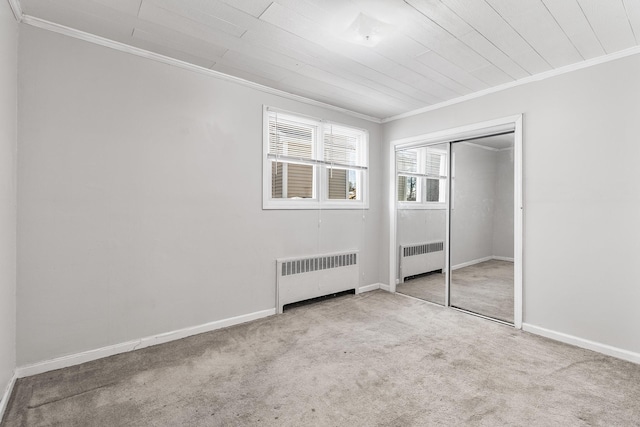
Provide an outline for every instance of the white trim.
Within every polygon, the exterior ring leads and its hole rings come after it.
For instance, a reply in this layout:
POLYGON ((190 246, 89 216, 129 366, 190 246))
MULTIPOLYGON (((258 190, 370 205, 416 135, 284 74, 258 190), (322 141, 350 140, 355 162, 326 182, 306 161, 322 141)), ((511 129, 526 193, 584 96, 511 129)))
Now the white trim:
POLYGON ((396 146, 392 140, 389 146, 389 178, 390 188, 387 208, 389 213, 389 264, 389 292, 396 293, 396 284, 399 284, 398 275, 398 253, 396 248, 397 232, 396 228, 397 222, 397 198, 398 198, 396 162, 396 146))
POLYGON ((381 286, 387 286, 380 283, 373 283, 375 284, 365 285, 367 286, 362 286, 358 289, 358 293, 360 293, 372 291, 377 290, 381 288, 381 286))
POLYGON ((458 143, 461 144, 483 149, 494 152, 512 151, 515 148, 512 146, 501 148, 496 148, 483 145, 473 142, 466 141, 462 141, 458 143))
POLYGON ((522 329, 523 315, 523 265, 524 261, 523 250, 524 223, 523 220, 524 209, 523 200, 523 181, 524 177, 523 166, 523 115, 518 115, 515 120, 514 139, 514 242, 514 326, 518 329, 522 329))
MULTIPOLYGON (((396 244, 397 234, 396 230, 397 216, 396 204, 397 196, 395 154, 397 150, 425 145, 456 141, 498 133, 509 130, 514 131, 514 328, 522 329, 523 281, 523 216, 522 131, 522 114, 515 115, 433 132, 391 141, 389 145, 389 168, 388 181, 390 190, 388 199, 389 219, 389 280, 391 292, 396 292, 397 266, 397 248, 396 244)), ((455 171, 451 170, 449 181, 451 184, 449 194, 452 194, 455 171)), ((453 208, 453 198, 447 197, 448 205, 447 215, 453 208)), ((449 241, 450 220, 447 216, 446 240, 449 241)), ((445 296, 445 305, 449 307, 448 290, 445 296)), ((450 260, 446 258, 445 265, 449 265, 450 260)), ((450 282, 447 276, 447 284, 450 282)))
POLYGON ((382 283, 380 283, 380 289, 384 291, 389 292, 395 293, 395 285, 393 291, 390 286, 382 283))
POLYGON ((612 346, 563 333, 526 323, 523 323, 522 327, 523 331, 538 335, 568 344, 600 353, 635 363, 640 364, 640 353, 637 353, 612 346))
POLYGON ((466 95, 382 119, 354 111, 273 88, 220 72, 192 64, 109 39, 68 27, 46 20, 27 15, 22 12, 19 0, 8 0, 16 19, 20 22, 36 27, 58 33, 117 50, 209 75, 224 80, 234 82, 267 93, 272 94, 304 103, 336 111, 375 123, 386 123, 397 120, 436 110, 511 88, 538 81, 634 55, 640 53, 640 46, 636 46, 616 52, 526 77, 515 81, 492 87, 466 95))
POLYGON ((497 152, 501 150, 499 149, 475 143, 474 142, 462 141, 463 142, 459 142, 459 144, 470 146, 477 148, 479 148, 490 151, 495 152, 497 152))
POLYGON ((14 386, 16 381, 18 377, 16 372, 14 372, 11 378, 8 383, 4 393, 1 398, 0 403, 0 422, 3 420, 4 414, 7 408, 9 400, 13 391, 14 386))
POLYGON ((54 370, 68 367, 103 358, 118 354, 173 341, 199 334, 255 320, 277 314, 274 308, 220 320, 196 326, 189 327, 139 339, 73 354, 60 357, 16 368, 16 377, 21 378, 54 370))
POLYGON ((544 80, 549 78, 598 65, 637 54, 640 54, 640 46, 635 46, 630 48, 602 56, 554 69, 517 80, 492 87, 466 95, 421 108, 382 119, 380 123, 385 123, 421 114, 427 112, 437 110, 449 106, 457 104, 511 88, 538 81, 544 80))
POLYGON ((446 202, 403 202, 399 201, 397 207, 400 210, 447 210, 446 202))
POLYGON ((451 214, 454 206, 455 172, 455 156, 454 156, 452 144, 448 142, 447 146, 448 176, 446 183, 446 199, 445 222, 445 242, 444 240, 445 256, 444 270, 445 276, 445 299, 444 303, 445 307, 451 307, 451 250, 450 246, 451 238, 451 214))
POLYGON ((207 75, 223 80, 239 84, 259 91, 315 106, 321 107, 375 123, 381 123, 381 119, 361 113, 277 89, 220 72, 146 50, 62 25, 32 16, 23 14, 21 22, 36 27, 120 51, 153 60, 170 65, 207 75))
MULTIPOLYGON (((19 0, 8 0, 9 5, 13 13, 15 18, 18 22, 22 22, 23 20, 24 15, 22 10, 21 5, 19 0)), ((1 416, 0 419, 1 421, 1 416)))
POLYGON ((467 267, 473 265, 492 260, 495 257, 491 256, 475 259, 465 262, 451 266, 451 271, 467 267))
POLYGON ((459 269, 480 263, 492 260, 497 260, 501 261, 514 262, 514 258, 499 256, 488 256, 472 260, 452 266, 450 270, 455 270, 459 269))
POLYGON ((450 129, 441 130, 399 139, 392 141, 395 150, 401 150, 414 147, 444 143, 455 141, 462 141, 466 139, 478 138, 484 136, 490 136, 499 133, 515 131, 515 123, 522 115, 515 115, 462 126, 450 129))
POLYGON ((1 398, 0 403, 0 422, 3 420, 4 414, 7 408, 9 400, 13 391, 14 386, 17 379, 17 375, 14 371, 11 378, 8 383, 4 393, 1 398))

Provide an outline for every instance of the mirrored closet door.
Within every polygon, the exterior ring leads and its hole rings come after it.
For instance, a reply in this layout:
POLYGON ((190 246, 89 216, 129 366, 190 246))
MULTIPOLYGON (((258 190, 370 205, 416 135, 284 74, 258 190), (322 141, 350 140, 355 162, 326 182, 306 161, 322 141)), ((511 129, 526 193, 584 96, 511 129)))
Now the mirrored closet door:
POLYGON ((396 189, 396 202, 397 292, 427 301, 455 308, 508 323, 514 323, 514 132, 506 132, 483 137, 426 145, 418 145, 397 149, 395 155, 396 189))
POLYGON ((447 210, 447 173, 449 166, 448 156, 449 144, 440 144, 401 150, 396 153, 397 189, 397 233, 399 245, 398 259, 399 271, 396 291, 417 298, 443 305, 446 303, 446 255, 448 251, 446 238, 448 217, 447 210))
POLYGON ((511 133, 452 143, 452 200, 450 220, 451 258, 450 300, 451 306, 510 323, 514 321, 514 136, 511 133))

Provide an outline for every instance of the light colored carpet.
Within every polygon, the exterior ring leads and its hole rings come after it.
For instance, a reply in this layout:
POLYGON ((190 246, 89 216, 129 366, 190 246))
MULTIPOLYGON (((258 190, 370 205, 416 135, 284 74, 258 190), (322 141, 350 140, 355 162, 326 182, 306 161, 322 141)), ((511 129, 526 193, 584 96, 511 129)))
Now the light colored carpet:
POLYGON ((396 285, 396 292, 438 304, 443 305, 445 304, 445 295, 446 289, 445 274, 437 272, 433 272, 425 275, 410 279, 396 285))
POLYGON ((514 321, 514 262, 491 260, 452 271, 451 281, 451 296, 450 305, 511 323, 514 321))
MULTIPOLYGON (((514 321, 514 281, 514 270, 513 263, 499 260, 491 260, 458 269, 453 271, 451 281, 451 305, 460 308, 511 323, 514 321)), ((397 292, 442 305, 445 303, 445 276, 440 273, 432 273, 405 282, 397 285, 397 292)))
POLYGON ((428 425, 533 426, 636 426, 640 417, 640 366, 531 335, 497 323, 399 295, 375 291, 296 308, 280 315, 73 367, 18 380, 3 426, 340 426, 424 426, 428 425))

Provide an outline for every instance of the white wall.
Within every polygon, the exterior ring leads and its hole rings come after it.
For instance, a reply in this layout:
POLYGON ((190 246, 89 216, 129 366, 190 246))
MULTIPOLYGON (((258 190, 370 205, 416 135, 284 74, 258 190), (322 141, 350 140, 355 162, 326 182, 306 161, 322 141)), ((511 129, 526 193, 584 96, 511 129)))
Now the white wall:
POLYGON ((378 257, 381 195, 380 150, 380 126, 332 111, 306 105, 208 76, 144 59, 24 25, 21 29, 20 72, 19 242, 18 251, 18 366, 33 362, 275 307, 275 258, 353 249, 361 250, 361 285, 379 282, 378 257), (369 129, 370 138, 371 209, 364 211, 262 211, 262 108, 264 104, 369 129))
POLYGON ((18 25, 7 2, 0 0, 0 400, 9 383, 16 365, 16 155, 17 133, 17 75, 18 25))
POLYGON ((454 202, 451 214, 451 264, 452 268, 464 263, 489 257, 493 255, 493 221, 495 209, 496 153, 471 144, 457 143, 452 145, 452 154, 454 162, 455 186, 453 193, 454 202))
POLYGON ((397 238, 398 246, 403 245, 418 244, 432 241, 445 240, 446 230, 446 210, 442 209, 398 209, 397 216, 397 238))
MULTIPOLYGON (((640 335, 637 330, 640 320, 640 291, 637 266, 640 262, 640 171, 638 167, 640 124, 640 54, 506 90, 430 112, 387 123, 383 128, 383 139, 386 144, 393 140, 516 114, 524 112, 524 322, 634 352, 640 352, 640 335)), ((388 283, 388 242, 383 242, 381 279, 388 283)), ((384 180, 384 192, 389 195, 388 180, 384 180)), ((388 177, 388 159, 382 164, 388 177)))
POLYGON ((495 204, 493 222, 493 231, 492 256, 510 258, 514 258, 514 149, 508 149, 495 152, 496 165, 495 204))

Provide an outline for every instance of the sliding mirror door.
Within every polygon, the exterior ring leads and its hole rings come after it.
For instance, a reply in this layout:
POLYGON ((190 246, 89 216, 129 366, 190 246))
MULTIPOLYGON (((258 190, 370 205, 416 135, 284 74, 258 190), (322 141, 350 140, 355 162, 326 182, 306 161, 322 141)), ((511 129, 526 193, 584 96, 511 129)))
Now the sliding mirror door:
POLYGON ((510 323, 514 323, 514 133, 499 135, 452 143, 452 197, 450 223, 451 270, 450 301, 451 306, 510 323))
POLYGON ((449 143, 398 150, 396 151, 397 229, 398 283, 396 287, 397 292, 442 305, 446 305, 446 265, 447 241, 446 237, 447 223, 447 187, 448 153, 449 143))

